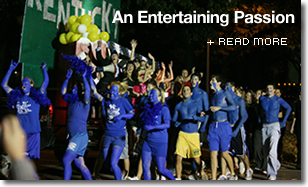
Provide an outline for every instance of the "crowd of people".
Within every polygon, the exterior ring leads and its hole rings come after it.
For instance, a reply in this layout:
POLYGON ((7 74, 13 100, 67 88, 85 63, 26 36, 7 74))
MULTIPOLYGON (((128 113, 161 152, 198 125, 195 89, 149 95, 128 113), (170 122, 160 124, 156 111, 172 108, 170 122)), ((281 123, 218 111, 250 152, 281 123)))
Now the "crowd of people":
MULTIPOLYGON (((67 137, 69 142, 63 159, 64 173, 63 180, 70 180, 72 173, 72 161, 78 167, 86 180, 98 179, 102 168, 114 173, 115 180, 151 180, 154 175, 156 179, 181 180, 183 159, 190 159, 192 168, 190 178, 194 180, 209 180, 204 168, 204 163, 201 159, 203 147, 207 144, 210 151, 210 158, 211 180, 238 180, 235 169, 244 164, 245 180, 252 180, 252 174, 256 171, 265 173, 269 180, 276 180, 277 172, 280 168, 281 156, 279 141, 281 141, 287 120, 292 110, 291 106, 279 96, 279 89, 275 89, 275 84, 269 83, 264 93, 261 89, 255 92, 237 87, 231 80, 225 81, 221 75, 212 75, 209 84, 212 92, 208 93, 199 87, 204 74, 192 68, 191 73, 186 69, 182 70, 181 75, 174 77, 172 60, 168 65, 168 70, 162 61, 159 67, 153 56, 149 52, 148 57, 152 61, 148 62, 135 58, 136 40, 132 40, 130 59, 120 59, 120 55, 115 51, 107 50, 108 55, 102 57, 100 42, 95 50, 96 59, 92 54, 84 51, 75 56, 62 56, 72 64, 68 70, 61 89, 62 98, 68 103, 67 137), (96 161, 92 174, 87 167, 83 157, 88 144, 87 121, 93 116, 101 119, 104 128, 104 132, 99 149, 99 156, 96 161), (139 160, 136 177, 130 175, 129 147, 133 147, 133 151, 139 156, 139 160), (97 115, 93 114, 90 106, 93 101, 102 103, 95 111, 102 111, 97 115), (136 141, 128 142, 128 128, 133 130, 136 141), (124 168, 119 168, 119 159, 124 159, 124 168), (68 86, 71 77, 73 77, 73 86, 70 90, 68 86), (254 159, 255 167, 251 168, 250 160, 254 159), (221 175, 217 176, 218 165, 221 170, 221 175), (152 162, 156 167, 155 171, 151 171, 152 162)), ((21 89, 13 89, 8 86, 8 81, 13 70, 17 67, 18 63, 12 61, 10 67, 1 84, 8 95, 8 103, 10 108, 15 110, 26 137, 26 146, 25 155, 27 159, 40 159, 40 130, 39 113, 40 105, 50 105, 51 103, 47 97, 46 90, 49 80, 45 62, 41 67, 43 71, 44 80, 39 90, 34 89, 34 81, 28 77, 23 78, 21 89)), ((300 156, 300 131, 301 115, 300 106, 301 96, 293 108, 295 119, 292 125, 291 131, 296 133, 298 140, 298 148, 300 156)), ((33 178, 39 179, 33 169, 33 178)), ((301 168, 299 155, 297 168, 301 168)))

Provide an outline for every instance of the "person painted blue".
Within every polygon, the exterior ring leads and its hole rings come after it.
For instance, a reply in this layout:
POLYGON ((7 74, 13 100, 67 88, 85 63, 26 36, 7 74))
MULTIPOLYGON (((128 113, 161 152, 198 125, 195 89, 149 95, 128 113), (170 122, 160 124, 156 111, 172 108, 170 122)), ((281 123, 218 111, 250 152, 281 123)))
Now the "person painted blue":
POLYGON ((170 128, 170 123, 171 119, 170 112, 168 108, 165 104, 164 92, 161 89, 153 88, 150 93, 150 102, 145 106, 144 110, 140 115, 139 119, 141 124, 142 124, 144 129, 147 133, 142 147, 142 160, 143 172, 144 180, 151 180, 151 174, 150 169, 152 157, 154 157, 159 173, 172 180, 174 180, 173 174, 165 167, 167 154, 168 142, 168 134, 167 129, 170 128))
MULTIPOLYGON (((194 73, 191 75, 191 79, 190 81, 193 89, 192 90, 193 95, 191 97, 192 99, 197 101, 200 102, 201 100, 202 104, 202 111, 206 112, 207 111, 209 110, 209 104, 208 95, 205 91, 200 88, 199 87, 199 86, 201 82, 201 77, 199 73, 194 73)), ((208 121, 209 115, 205 115, 205 119, 203 123, 199 122, 200 126, 199 128, 200 140, 200 145, 202 148, 203 141, 205 137, 205 128, 208 121)), ((193 170, 193 172, 197 170, 197 166, 196 166, 195 162, 192 162, 193 170)))
POLYGON ((119 93, 119 89, 121 88, 121 84, 117 81, 111 82, 110 86, 109 94, 109 98, 105 98, 97 92, 94 82, 91 79, 91 88, 94 92, 93 94, 95 98, 102 102, 102 115, 106 125, 106 127, 101 150, 103 155, 104 163, 107 159, 109 149, 111 149, 111 161, 110 159, 111 168, 114 173, 116 180, 121 180, 122 178, 121 174, 121 170, 118 164, 120 157, 125 145, 126 125, 126 120, 133 118, 134 114, 133 108, 129 102, 125 97, 121 97, 119 93))
MULTIPOLYGON (((247 120, 248 116, 245 105, 245 103, 244 99, 235 94, 234 91, 235 87, 234 82, 227 82, 225 87, 226 89, 231 95, 236 105, 236 109, 228 112, 228 119, 233 129, 231 142, 231 146, 229 150, 230 154, 234 157, 239 157, 244 163, 246 167, 246 180, 252 180, 252 177, 253 171, 250 167, 250 165, 249 160, 247 154, 246 137, 246 133, 243 125, 246 120, 247 120)), ((224 180, 227 178, 226 175, 226 167, 227 169, 226 161, 222 158, 221 157, 221 162, 222 174, 218 180, 224 180)))
POLYGON ((27 147, 26 154, 29 159, 40 159, 40 134, 41 130, 39 118, 40 104, 45 105, 51 105, 50 101, 46 96, 46 89, 48 85, 49 81, 48 74, 46 68, 46 62, 42 63, 41 67, 43 71, 44 80, 39 90, 33 89, 34 82, 30 77, 26 77, 22 80, 22 84, 21 89, 13 89, 7 85, 12 72, 18 66, 19 62, 14 62, 12 59, 9 69, 2 82, 1 85, 8 95, 8 102, 9 108, 17 111, 17 115, 21 122, 22 128, 24 129, 27 136, 27 147))
POLYGON ((280 167, 280 163, 277 157, 277 149, 278 143, 280 136, 280 128, 285 126, 288 117, 291 112, 291 108, 289 104, 284 100, 276 95, 275 94, 275 88, 273 84, 267 84, 267 94, 260 97, 260 103, 263 110, 263 122, 262 133, 263 145, 268 149, 267 154, 267 159, 268 163, 267 166, 268 180, 276 180, 277 171, 278 171, 280 167), (283 121, 279 122, 279 116, 278 118, 279 113, 280 105, 287 110, 286 111, 283 121))
POLYGON ((201 154, 200 143, 200 139, 198 131, 198 122, 204 122, 205 117, 202 108, 201 102, 196 101, 191 98, 192 94, 190 85, 185 85, 182 90, 184 101, 182 101, 176 105, 174 114, 172 120, 175 126, 180 128, 180 130, 177 141, 175 154, 177 155, 176 168, 176 175, 178 180, 182 179, 181 178, 182 172, 182 158, 194 158, 197 165, 196 175, 201 175, 200 177, 205 180, 206 175, 201 167, 201 160, 200 158, 201 154))
MULTIPOLYGON (((46 106, 51 104, 50 100, 46 96, 46 91, 49 81, 49 77, 46 68, 46 64, 44 61, 41 66, 43 73, 44 80, 41 86, 38 91, 34 87, 34 82, 30 77, 26 77, 22 80, 22 84, 21 89, 12 89, 8 84, 9 79, 11 75, 14 70, 18 66, 19 62, 14 62, 12 59, 9 69, 4 78, 1 84, 2 87, 8 95, 7 94, 8 106, 9 108, 15 110, 19 119, 20 119, 21 125, 24 130, 26 134, 27 140, 27 147, 25 153, 28 159, 40 159, 40 136, 41 128, 39 119, 40 105, 46 106)), ((39 178, 35 173, 37 179, 39 178)))
POLYGON ((221 155, 226 161, 230 170, 231 174, 230 180, 237 180, 237 177, 234 172, 234 168, 232 159, 228 152, 232 136, 232 129, 230 124, 228 120, 228 112, 236 110, 236 105, 233 99, 231 94, 227 91, 222 89, 224 85, 223 79, 218 75, 212 75, 210 83, 211 89, 215 92, 210 101, 210 109, 212 113, 212 120, 210 124, 207 138, 209 146, 211 156, 211 160, 212 180, 216 180, 217 168, 217 159, 218 151, 221 150, 221 155))
POLYGON ((61 89, 61 93, 63 98, 67 103, 69 105, 67 113, 68 119, 67 134, 68 132, 69 143, 64 156, 62 160, 64 167, 64 180, 70 180, 72 175, 72 162, 74 161, 75 165, 79 168, 82 174, 86 180, 92 180, 91 174, 89 170, 85 164, 84 157, 85 152, 87 147, 89 138, 87 132, 87 119, 89 114, 90 108, 91 93, 89 84, 86 78, 86 68, 82 76, 84 87, 84 93, 82 92, 82 88, 80 84, 75 84, 71 94, 67 92, 67 88, 70 77, 72 76, 73 70, 69 69, 67 73, 61 89))

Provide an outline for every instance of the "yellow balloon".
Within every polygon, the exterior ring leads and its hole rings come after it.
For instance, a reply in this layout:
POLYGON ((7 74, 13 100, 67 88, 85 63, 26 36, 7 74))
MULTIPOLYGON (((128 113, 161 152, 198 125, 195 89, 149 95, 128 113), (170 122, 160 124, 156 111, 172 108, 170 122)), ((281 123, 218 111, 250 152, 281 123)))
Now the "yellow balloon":
POLYGON ((66 34, 67 33, 62 33, 59 37, 59 41, 60 43, 65 45, 66 43, 67 45, 66 34))
POLYGON ((72 35, 70 39, 72 43, 73 42, 74 42, 78 40, 81 36, 79 34, 75 34, 73 35, 72 35))
POLYGON ((70 16, 68 21, 71 25, 75 23, 77 19, 77 16, 73 15, 71 16, 70 16))
POLYGON ((71 29, 72 25, 69 21, 68 23, 67 21, 66 26, 68 29, 71 29))
POLYGON ((76 21, 76 22, 81 23, 81 20, 82 16, 79 16, 76 21))
POLYGON ((86 25, 87 27, 91 24, 91 20, 92 20, 91 16, 90 16, 86 14, 82 16, 80 20, 80 23, 86 25))
POLYGON ((68 32, 66 35, 66 39, 67 43, 70 43, 72 41, 70 40, 71 36, 72 36, 76 33, 73 32, 68 32))
POLYGON ((97 34, 98 30, 98 28, 95 24, 91 24, 93 25, 89 25, 87 28, 87 31, 85 31, 91 33, 92 32, 96 32, 97 34))
POLYGON ((109 38, 110 37, 108 33, 104 31, 105 32, 101 32, 99 35, 100 38, 106 42, 108 42, 109 38))
POLYGON ((88 39, 90 39, 91 42, 93 42, 99 39, 100 38, 98 34, 95 32, 91 32, 90 34, 89 32, 88 39))
POLYGON ((75 24, 72 24, 71 30, 75 33, 79 34, 77 33, 79 33, 78 30, 78 26, 81 24, 77 22, 73 23, 75 24))

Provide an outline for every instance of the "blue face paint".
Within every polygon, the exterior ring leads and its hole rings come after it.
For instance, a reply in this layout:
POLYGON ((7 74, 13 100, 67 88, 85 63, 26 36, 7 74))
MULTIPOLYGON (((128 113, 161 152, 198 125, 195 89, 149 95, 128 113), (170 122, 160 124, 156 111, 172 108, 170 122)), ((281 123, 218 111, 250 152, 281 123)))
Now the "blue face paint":
POLYGON ((30 80, 28 78, 24 78, 22 82, 22 90, 24 94, 26 94, 30 93, 31 85, 30 84, 30 80))
POLYGON ((216 92, 217 90, 218 92, 217 87, 217 83, 215 82, 213 82, 212 85, 216 92))
POLYGON ((228 83, 226 85, 226 90, 230 92, 231 94, 233 91, 231 85, 228 83))
POLYGON ((119 90, 118 86, 114 85, 112 85, 110 89, 110 99, 113 100, 118 99, 119 95, 119 93, 118 88, 119 90))
POLYGON ((78 89, 77 85, 75 85, 72 91, 72 94, 76 95, 77 93, 78 95, 78 89))
POLYGON ((154 89, 152 89, 150 93, 150 102, 154 104, 159 102, 158 97, 157 91, 154 89))
POLYGON ((198 76, 193 76, 191 80, 191 83, 192 87, 198 87, 199 85, 199 81, 198 76))

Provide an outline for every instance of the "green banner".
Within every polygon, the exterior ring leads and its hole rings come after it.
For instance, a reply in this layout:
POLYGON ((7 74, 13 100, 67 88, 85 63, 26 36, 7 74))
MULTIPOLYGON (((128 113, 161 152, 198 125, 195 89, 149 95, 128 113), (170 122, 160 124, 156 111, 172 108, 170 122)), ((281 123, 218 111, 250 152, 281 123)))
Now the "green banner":
POLYGON ((59 25, 67 23, 70 16, 74 15, 78 16, 86 14, 90 15, 92 18, 92 24, 96 24, 101 30, 109 33, 110 41, 118 42, 119 26, 117 23, 112 23, 113 16, 117 10, 120 10, 120 4, 121 0, 26 0, 22 34, 20 49, 19 61, 23 63, 23 71, 22 75, 31 77, 35 81, 36 87, 40 86, 43 80, 43 75, 41 72, 40 66, 42 62, 46 62, 49 68, 54 68, 56 46, 54 42, 59 42, 57 37, 59 34, 59 25))

